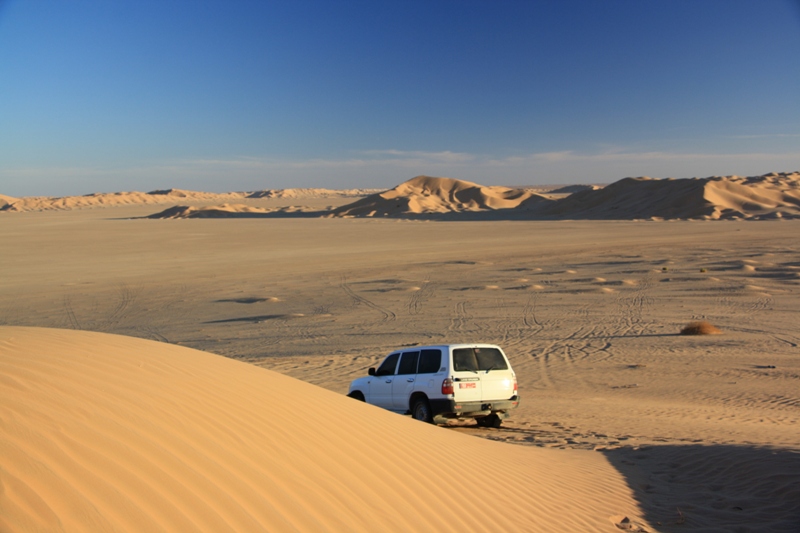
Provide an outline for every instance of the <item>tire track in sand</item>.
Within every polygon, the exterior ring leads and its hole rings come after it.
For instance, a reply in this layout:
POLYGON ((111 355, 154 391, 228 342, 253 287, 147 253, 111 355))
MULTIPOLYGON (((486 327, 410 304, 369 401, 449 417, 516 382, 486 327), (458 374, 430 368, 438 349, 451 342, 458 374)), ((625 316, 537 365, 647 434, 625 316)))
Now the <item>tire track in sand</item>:
POLYGON ((418 290, 414 291, 409 298, 406 306, 409 314, 413 316, 418 314, 421 312, 423 304, 432 297, 435 291, 435 285, 428 279, 426 279, 418 290))
POLYGON ((355 293, 348 284, 346 278, 342 277, 340 287, 353 301, 356 306, 362 304, 375 311, 381 315, 381 322, 386 322, 395 321, 397 317, 396 313, 390 310, 380 306, 369 300, 355 293))

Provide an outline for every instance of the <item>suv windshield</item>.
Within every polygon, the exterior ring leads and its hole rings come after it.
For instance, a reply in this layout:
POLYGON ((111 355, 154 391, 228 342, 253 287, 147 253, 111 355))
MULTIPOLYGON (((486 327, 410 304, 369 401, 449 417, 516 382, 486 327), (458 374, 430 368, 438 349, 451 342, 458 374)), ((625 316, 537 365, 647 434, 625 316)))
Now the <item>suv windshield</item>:
POLYGON ((475 372, 479 370, 485 371, 498 369, 503 370, 508 368, 506 361, 501 352, 496 348, 460 348, 453 350, 453 365, 455 371, 470 371, 475 372))

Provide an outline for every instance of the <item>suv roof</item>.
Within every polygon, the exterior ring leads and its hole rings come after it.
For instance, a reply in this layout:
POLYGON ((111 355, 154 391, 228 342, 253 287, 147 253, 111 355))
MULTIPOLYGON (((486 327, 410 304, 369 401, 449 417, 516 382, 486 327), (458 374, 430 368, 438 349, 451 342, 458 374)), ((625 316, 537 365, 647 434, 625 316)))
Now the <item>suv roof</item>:
POLYGON ((409 346, 393 350, 391 353, 402 352, 426 349, 433 349, 437 348, 442 349, 476 347, 500 347, 494 344, 482 343, 457 343, 455 344, 443 344, 419 346, 409 346))

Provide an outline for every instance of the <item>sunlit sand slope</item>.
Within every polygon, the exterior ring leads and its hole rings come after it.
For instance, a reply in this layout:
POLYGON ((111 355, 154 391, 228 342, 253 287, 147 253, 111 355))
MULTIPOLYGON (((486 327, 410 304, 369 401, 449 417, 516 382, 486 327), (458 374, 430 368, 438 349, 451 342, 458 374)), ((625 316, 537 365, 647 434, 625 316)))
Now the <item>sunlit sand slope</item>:
POLYGON ((2 209, 8 205, 18 201, 18 199, 16 198, 5 195, 0 194, 0 209, 2 209))
POLYGON ((96 333, 35 328, 1 327, 0 336, 0 530, 5 531, 523 531, 616 531, 609 517, 626 516, 639 523, 637 507, 624 480, 600 452, 525 448, 461 435, 395 415, 277 373, 195 350, 139 339, 96 333))

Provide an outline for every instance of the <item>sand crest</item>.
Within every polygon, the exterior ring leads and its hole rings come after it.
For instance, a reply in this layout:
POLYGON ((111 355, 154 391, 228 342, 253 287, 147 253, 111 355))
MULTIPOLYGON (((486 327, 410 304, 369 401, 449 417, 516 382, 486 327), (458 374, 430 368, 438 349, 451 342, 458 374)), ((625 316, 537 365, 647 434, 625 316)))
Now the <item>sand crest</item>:
POLYGON ((609 529, 608 516, 624 515, 642 524, 631 490, 603 454, 589 451, 525 448, 473 438, 396 415, 271 371, 188 348, 108 334, 36 328, 4 327, 0 329, 0 484, 0 528, 4 531, 455 531, 600 531, 609 529))

